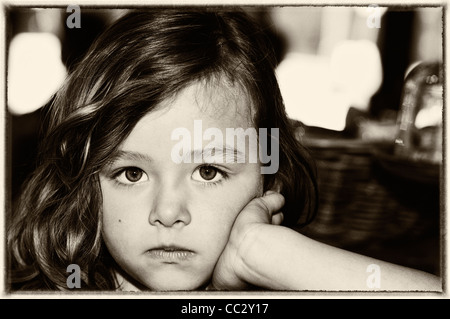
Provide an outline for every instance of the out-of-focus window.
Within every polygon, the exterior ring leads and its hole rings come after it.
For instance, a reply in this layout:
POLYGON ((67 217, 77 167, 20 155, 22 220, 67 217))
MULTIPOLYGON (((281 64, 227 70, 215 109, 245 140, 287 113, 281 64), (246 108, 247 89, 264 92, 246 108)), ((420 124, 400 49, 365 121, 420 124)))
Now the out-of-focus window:
POLYGON ((398 110, 403 78, 409 66, 419 61, 430 61, 442 60, 442 8, 387 8, 374 6, 360 7, 299 7, 276 7, 271 10, 270 14, 274 27, 287 44, 286 53, 277 70, 280 86, 289 116, 307 125, 340 131, 345 128, 347 115, 350 108, 356 108, 363 112, 371 112, 373 108, 379 114, 381 108, 398 110))

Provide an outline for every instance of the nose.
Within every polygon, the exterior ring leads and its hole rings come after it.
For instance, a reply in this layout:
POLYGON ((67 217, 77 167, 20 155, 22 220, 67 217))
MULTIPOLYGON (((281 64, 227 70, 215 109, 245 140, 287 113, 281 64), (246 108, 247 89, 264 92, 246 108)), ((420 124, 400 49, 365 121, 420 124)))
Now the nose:
POLYGON ((191 215, 187 207, 187 194, 177 187, 161 187, 157 192, 154 198, 149 217, 149 223, 154 226, 177 227, 190 224, 191 220, 191 215))

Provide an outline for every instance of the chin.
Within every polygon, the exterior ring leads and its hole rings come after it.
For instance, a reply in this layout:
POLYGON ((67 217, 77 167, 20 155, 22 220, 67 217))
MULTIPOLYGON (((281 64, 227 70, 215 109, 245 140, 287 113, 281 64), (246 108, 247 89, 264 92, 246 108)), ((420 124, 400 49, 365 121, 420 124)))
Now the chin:
POLYGON ((173 279, 173 278, 169 280, 166 278, 162 280, 153 280, 149 283, 148 287, 153 291, 187 291, 204 290, 209 282, 206 280, 202 281, 190 280, 182 280, 184 281, 173 279))
POLYGON ((205 273, 197 274, 185 273, 187 272, 168 271, 170 272, 158 272, 150 274, 147 273, 147 276, 134 276, 135 282, 139 282, 141 286, 141 290, 162 291, 185 291, 204 290, 210 281, 210 275, 206 276, 205 277, 205 273))

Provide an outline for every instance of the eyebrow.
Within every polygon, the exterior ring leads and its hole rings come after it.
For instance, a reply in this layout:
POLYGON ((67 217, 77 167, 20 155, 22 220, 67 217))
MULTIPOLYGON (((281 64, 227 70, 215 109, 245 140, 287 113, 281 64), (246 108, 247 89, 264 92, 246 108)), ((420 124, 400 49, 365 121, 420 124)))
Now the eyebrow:
POLYGON ((223 148, 217 147, 207 147, 203 149, 195 149, 190 153, 184 154, 184 160, 188 156, 192 156, 191 158, 193 163, 196 157, 201 157, 203 160, 203 162, 213 162, 211 160, 220 156, 226 156, 223 159, 223 163, 241 163, 245 162, 245 154, 239 150, 231 146, 226 144, 223 148), (214 149, 214 155, 211 154, 214 149))
MULTIPOLYGON (((239 150, 229 145, 225 145, 223 148, 217 147, 207 147, 203 149, 195 149, 183 155, 183 162, 188 163, 194 163, 194 159, 201 156, 203 162, 214 162, 213 159, 222 156, 226 156, 223 159, 223 163, 241 163, 245 162, 245 154, 239 150), (214 149, 214 155, 211 154, 214 149), (185 161, 186 158, 189 161, 185 161)), ((119 150, 108 160, 108 164, 111 165, 116 162, 120 160, 140 161, 151 162, 153 161, 152 157, 146 154, 140 152, 119 150)))
POLYGON ((111 164, 119 160, 144 161, 150 162, 154 160, 148 155, 143 153, 131 151, 118 150, 107 163, 111 164))

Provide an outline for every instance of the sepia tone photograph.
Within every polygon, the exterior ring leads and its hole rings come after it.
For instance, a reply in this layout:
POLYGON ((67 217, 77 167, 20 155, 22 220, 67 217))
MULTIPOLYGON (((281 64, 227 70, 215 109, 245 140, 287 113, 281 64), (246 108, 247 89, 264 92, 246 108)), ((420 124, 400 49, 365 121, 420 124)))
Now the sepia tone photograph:
MULTIPOLYGON (((434 5, 322 5, 302 4, 285 6, 271 5, 72 5, 36 6, 4 5, 5 27, 4 223, 3 294, 9 297, 29 295, 144 296, 188 295, 215 296, 234 294, 296 297, 333 294, 348 295, 417 296, 440 298, 445 292, 445 127, 444 6, 434 5)), ((263 314, 263 303, 250 308, 263 314)), ((184 311, 194 313, 199 310, 190 305, 184 311)))

